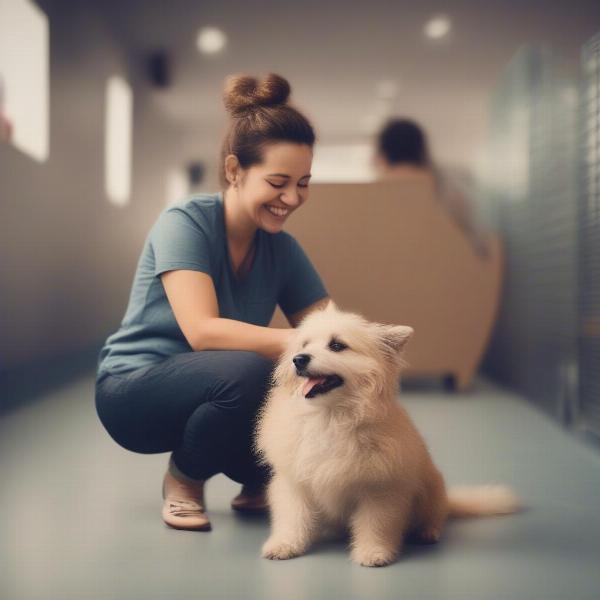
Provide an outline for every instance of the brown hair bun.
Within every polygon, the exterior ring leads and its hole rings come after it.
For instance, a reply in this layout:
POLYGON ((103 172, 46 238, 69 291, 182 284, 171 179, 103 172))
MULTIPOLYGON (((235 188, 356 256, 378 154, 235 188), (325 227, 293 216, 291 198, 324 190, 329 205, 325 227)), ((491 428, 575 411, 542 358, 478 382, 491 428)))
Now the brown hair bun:
POLYGON ((287 102, 291 89, 286 79, 274 73, 270 73, 260 81, 254 77, 246 75, 237 75, 231 76, 227 79, 223 96, 225 106, 227 110, 233 117, 242 116, 260 107, 283 105, 287 102))
POLYGON ((226 156, 235 155, 243 169, 262 163, 264 149, 269 144, 280 142, 288 142, 296 144, 306 144, 312 148, 316 137, 312 126, 305 116, 287 102, 291 91, 287 80, 279 75, 271 73, 260 80, 254 77, 243 74, 234 75, 227 78, 224 89, 223 98, 225 106, 231 117, 222 143, 220 163, 220 179, 224 190, 230 185, 225 172, 226 156))

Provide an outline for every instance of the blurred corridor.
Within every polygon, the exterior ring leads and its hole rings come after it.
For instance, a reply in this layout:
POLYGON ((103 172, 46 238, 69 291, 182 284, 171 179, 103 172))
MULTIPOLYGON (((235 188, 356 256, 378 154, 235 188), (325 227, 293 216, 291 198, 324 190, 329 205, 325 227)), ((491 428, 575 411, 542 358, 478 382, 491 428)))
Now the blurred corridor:
MULTIPOLYGON (((375 2, 353 6, 340 2, 247 2, 0 0, 0 459, 2 477, 0 535, 0 599, 248 597, 589 598, 600 596, 600 512, 600 167, 600 6, 597 1, 492 3, 461 0, 446 7, 437 3, 375 2), (304 247, 337 304, 375 320, 415 327, 401 396, 450 483, 504 482, 514 487, 529 509, 512 518, 452 523, 440 548, 412 547, 395 565, 373 572, 350 565, 342 544, 330 544, 300 559, 272 564, 258 555, 269 528, 267 519, 233 517, 227 505, 239 486, 221 474, 208 484, 208 503, 215 527, 211 535, 168 530, 160 520, 160 480, 167 454, 141 455, 121 449, 102 428, 94 410, 94 382, 100 348, 122 321, 145 237, 162 212, 195 194, 220 191, 219 152, 227 121, 222 98, 226 76, 280 73, 292 84, 291 101, 311 119, 316 131, 310 202, 285 227, 304 247), (386 123, 402 118, 414 120, 427 136, 429 160, 382 175, 379 133, 386 123)), ((279 309, 271 327, 288 327, 279 309)))

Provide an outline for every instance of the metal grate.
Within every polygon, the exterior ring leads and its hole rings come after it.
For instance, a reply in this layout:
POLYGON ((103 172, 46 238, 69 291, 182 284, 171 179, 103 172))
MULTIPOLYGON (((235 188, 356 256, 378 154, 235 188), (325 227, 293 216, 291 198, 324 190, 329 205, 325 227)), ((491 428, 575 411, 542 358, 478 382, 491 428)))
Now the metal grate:
POLYGON ((582 177, 579 226, 580 244, 580 328, 579 351, 580 358, 579 375, 580 425, 600 436, 600 33, 584 45, 582 53, 582 69, 583 73, 582 98, 582 177))
POLYGON ((554 416, 562 420, 571 412, 570 402, 574 398, 569 389, 572 373, 577 364, 577 228, 578 224, 577 159, 577 117, 578 95, 575 76, 552 50, 544 46, 529 46, 521 49, 507 67, 495 93, 492 112, 490 170, 486 187, 488 210, 504 240, 506 256, 506 271, 501 312, 484 365, 485 372, 517 389, 554 416))

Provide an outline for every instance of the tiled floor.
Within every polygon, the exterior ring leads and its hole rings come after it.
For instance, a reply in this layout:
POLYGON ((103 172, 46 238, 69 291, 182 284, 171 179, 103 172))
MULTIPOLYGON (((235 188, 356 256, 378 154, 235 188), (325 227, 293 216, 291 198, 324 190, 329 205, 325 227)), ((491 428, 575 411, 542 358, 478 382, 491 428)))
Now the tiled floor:
POLYGON ((267 517, 241 518, 229 509, 229 501, 238 491, 237 484, 219 475, 207 483, 207 503, 213 525, 212 533, 169 530, 160 519, 160 484, 168 455, 137 455, 120 448, 107 435, 96 417, 93 399, 93 374, 72 381, 0 419, 0 599, 5 600, 132 600, 217 598, 272 599, 386 598, 411 599, 600 599, 600 452, 566 432, 521 399, 479 379, 472 394, 449 396, 431 387, 403 393, 403 401, 417 423, 448 483, 506 482, 514 487, 530 509, 516 516, 452 522, 438 546, 409 546, 398 562, 386 568, 370 569, 351 564, 343 542, 324 544, 296 560, 272 562, 259 557, 260 546, 268 533, 267 517))

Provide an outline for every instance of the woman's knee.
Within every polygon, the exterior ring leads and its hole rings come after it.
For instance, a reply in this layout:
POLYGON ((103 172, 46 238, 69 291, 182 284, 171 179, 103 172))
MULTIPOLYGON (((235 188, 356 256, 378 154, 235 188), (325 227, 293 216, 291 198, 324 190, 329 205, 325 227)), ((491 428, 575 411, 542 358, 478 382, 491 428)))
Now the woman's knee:
POLYGON ((123 403, 114 404, 109 397, 103 396, 97 392, 95 399, 96 412, 102 425, 111 438, 120 446, 125 449, 136 453, 151 454, 169 450, 172 444, 149 434, 143 427, 143 421, 130 411, 123 410, 123 403))

